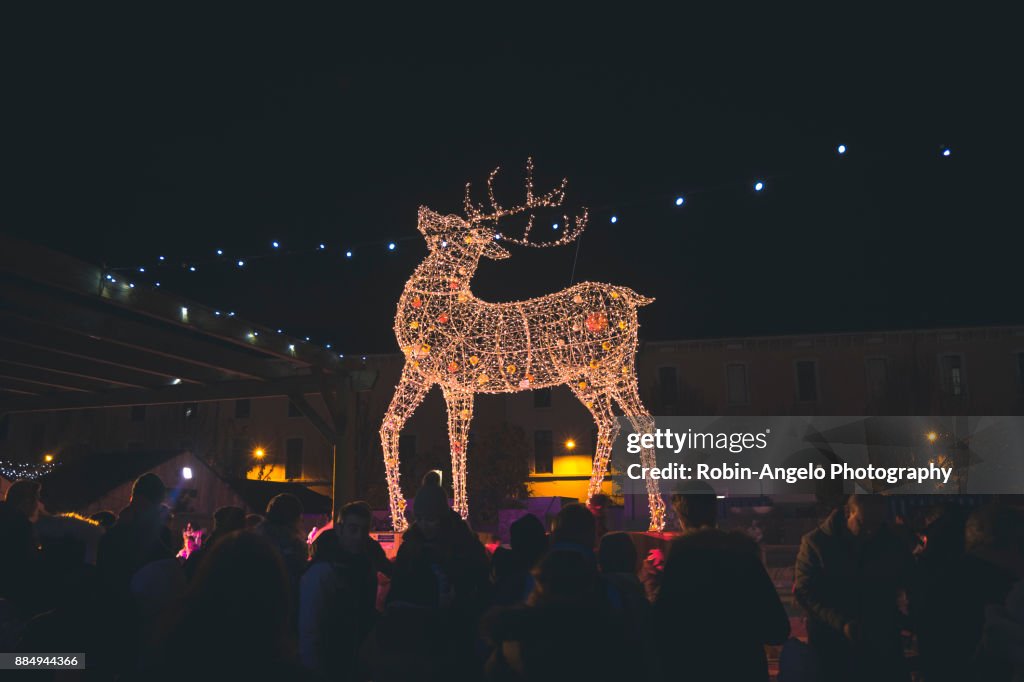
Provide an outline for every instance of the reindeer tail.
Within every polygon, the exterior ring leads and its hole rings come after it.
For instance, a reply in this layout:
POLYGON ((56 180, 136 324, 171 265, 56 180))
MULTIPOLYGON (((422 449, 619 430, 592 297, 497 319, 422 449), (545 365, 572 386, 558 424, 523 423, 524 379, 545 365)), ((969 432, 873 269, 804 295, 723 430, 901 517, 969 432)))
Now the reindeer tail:
POLYGON ((622 294, 632 303, 637 307, 641 307, 653 303, 656 299, 643 296, 632 290, 624 287, 619 289, 621 294, 622 294))

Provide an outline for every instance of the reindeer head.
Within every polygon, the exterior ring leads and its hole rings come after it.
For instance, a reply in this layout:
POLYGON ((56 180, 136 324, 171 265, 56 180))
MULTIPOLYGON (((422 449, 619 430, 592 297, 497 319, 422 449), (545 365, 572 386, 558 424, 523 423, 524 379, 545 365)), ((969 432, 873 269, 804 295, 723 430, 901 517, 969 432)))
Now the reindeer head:
POLYGON ((497 260, 509 257, 509 252, 498 243, 505 242, 538 248, 562 245, 573 241, 585 227, 587 219, 586 208, 571 224, 568 216, 563 216, 564 231, 558 240, 540 243, 528 241, 536 216, 531 212, 521 238, 508 237, 497 230, 497 223, 502 219, 537 209, 558 207, 563 204, 567 182, 564 178, 557 188, 536 197, 533 190, 533 158, 527 160, 526 200, 524 204, 510 208, 504 208, 498 204, 494 194, 493 181, 501 168, 494 168, 487 181, 490 212, 481 205, 474 204, 470 196, 471 184, 467 183, 464 204, 466 216, 447 215, 443 216, 425 207, 420 207, 418 228, 427 240, 430 250, 446 249, 450 253, 476 259, 486 257, 497 260))
POLYGON ((424 206, 420 206, 418 218, 418 229, 424 236, 431 252, 442 250, 456 257, 462 257, 478 260, 481 256, 497 260, 508 258, 510 254, 506 249, 499 245, 494 229, 483 225, 476 225, 456 215, 441 215, 424 206))

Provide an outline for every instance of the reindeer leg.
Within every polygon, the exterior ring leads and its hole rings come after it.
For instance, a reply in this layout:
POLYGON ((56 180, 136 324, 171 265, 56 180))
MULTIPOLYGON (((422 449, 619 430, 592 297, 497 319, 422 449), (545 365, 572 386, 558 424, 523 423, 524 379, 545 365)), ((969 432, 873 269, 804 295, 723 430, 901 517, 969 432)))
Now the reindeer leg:
POLYGON ((594 456, 592 472, 588 487, 587 498, 588 505, 592 497, 600 492, 602 484, 607 474, 612 445, 620 428, 612 409, 612 400, 610 394, 604 392, 592 393, 579 389, 577 384, 570 384, 570 388, 576 396, 590 412, 598 429, 596 449, 594 456))
POLYGON ((399 435, 406 422, 429 390, 430 385, 422 383, 417 375, 413 375, 404 369, 402 376, 383 420, 380 432, 393 526, 396 532, 404 532, 408 525, 405 515, 405 500, 401 493, 399 477, 399 458, 398 443, 399 435))
POLYGON ((474 397, 472 393, 468 392, 444 389, 444 395, 447 405, 448 425, 450 441, 452 462, 452 482, 454 493, 454 508, 464 520, 468 518, 468 502, 466 492, 466 469, 468 438, 472 415, 474 397))
MULTIPOLYGON (((634 373, 630 372, 619 384, 614 393, 614 397, 638 434, 652 433, 654 424, 654 419, 646 409, 640 399, 634 373)), ((655 532, 661 532, 665 524, 665 504, 656 480, 647 477, 646 484, 648 495, 650 515, 650 523, 649 530, 655 532)), ((644 467, 651 468, 656 467, 656 454, 654 448, 646 448, 641 451, 641 462, 644 467)))

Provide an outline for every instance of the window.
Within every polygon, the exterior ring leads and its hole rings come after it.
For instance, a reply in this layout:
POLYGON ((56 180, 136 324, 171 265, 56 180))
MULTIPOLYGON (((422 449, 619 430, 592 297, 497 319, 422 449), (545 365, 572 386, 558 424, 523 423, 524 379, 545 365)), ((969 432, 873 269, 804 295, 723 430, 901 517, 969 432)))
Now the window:
POLYGON ((182 405, 183 411, 183 415, 185 419, 190 419, 197 416, 198 410, 198 403, 186 403, 182 405))
POLYGON ((235 401, 235 418, 240 419, 249 419, 251 412, 251 399, 239 399, 235 401))
POLYGON ((544 388, 533 391, 533 400, 535 408, 547 408, 551 407, 551 388, 544 388))
POLYGON ((293 401, 289 399, 288 404, 288 417, 299 417, 303 416, 297 405, 293 401))
POLYGON ((398 443, 399 453, 400 457, 410 461, 416 457, 416 436, 412 434, 400 434, 398 443))
POLYGON ((553 473, 553 435, 551 430, 539 430, 534 432, 534 473, 539 474, 546 474, 553 473))
POLYGON ((658 371, 658 381, 660 392, 661 407, 675 407, 678 396, 678 388, 677 371, 675 367, 661 367, 658 371))
POLYGON ((131 422, 145 422, 146 416, 146 405, 138 405, 131 408, 131 422))
POLYGON ((812 360, 806 360, 796 362, 797 394, 798 401, 809 402, 817 401, 818 393, 816 366, 816 362, 812 360))
POLYGON ((878 397, 882 396, 886 393, 888 378, 888 362, 886 358, 868 358, 866 361, 866 378, 869 395, 873 397, 878 397))
POLYGON ((942 380, 943 388, 948 395, 958 396, 963 395, 966 389, 963 368, 963 360, 961 355, 946 355, 941 358, 942 380))
POLYGON ((285 479, 298 479, 302 477, 303 464, 302 460, 303 456, 303 439, 299 438, 294 438, 286 440, 286 446, 285 479))
POLYGON ((726 366, 727 380, 728 402, 731 404, 746 404, 750 401, 748 381, 746 364, 733 363, 726 366))

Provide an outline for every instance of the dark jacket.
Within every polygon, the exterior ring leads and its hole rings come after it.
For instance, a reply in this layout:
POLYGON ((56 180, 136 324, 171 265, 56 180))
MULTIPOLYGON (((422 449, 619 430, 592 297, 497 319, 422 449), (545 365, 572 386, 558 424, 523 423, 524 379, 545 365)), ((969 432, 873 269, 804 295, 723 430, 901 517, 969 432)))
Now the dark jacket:
POLYGON ((789 619, 773 583, 761 562, 758 545, 745 535, 708 528, 687 534, 675 540, 670 547, 655 607, 655 629, 661 638, 661 651, 665 653, 664 671, 670 679, 714 680, 769 680, 764 646, 784 643, 790 632, 789 619))
POLYGON ((866 674, 872 679, 907 679, 900 633, 904 619, 898 608, 899 591, 909 587, 913 570, 913 558, 902 540, 884 527, 871 539, 862 541, 848 531, 843 510, 835 510, 820 526, 803 537, 795 568, 794 597, 807 613, 809 642, 817 654, 824 678, 832 680, 860 679, 866 674), (850 642, 843 633, 846 623, 856 623, 860 635, 856 644, 850 642))

